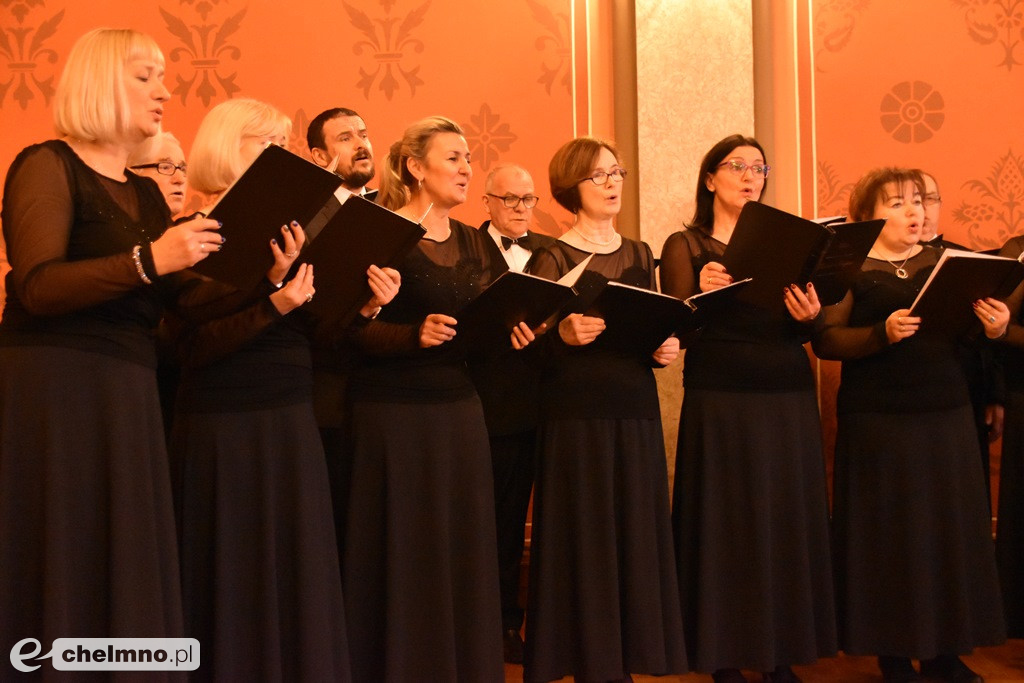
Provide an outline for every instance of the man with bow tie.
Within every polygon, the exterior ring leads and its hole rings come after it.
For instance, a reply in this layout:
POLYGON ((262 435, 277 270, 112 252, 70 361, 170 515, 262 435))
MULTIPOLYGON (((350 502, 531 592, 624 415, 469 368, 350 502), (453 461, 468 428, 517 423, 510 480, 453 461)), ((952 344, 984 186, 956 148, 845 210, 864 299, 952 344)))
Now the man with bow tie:
MULTIPOLYGON (((538 421, 537 402, 540 377, 539 363, 533 345, 522 351, 506 350, 484 361, 472 363, 470 367, 482 402, 489 433, 493 465, 505 661, 522 664, 523 644, 520 635, 524 614, 518 599, 525 523, 534 477, 534 446, 538 421)), ((484 205, 490 219, 480 227, 494 264, 522 273, 535 250, 554 243, 554 238, 529 231, 532 210, 538 201, 531 176, 525 169, 515 165, 500 165, 489 173, 485 184, 484 205)))

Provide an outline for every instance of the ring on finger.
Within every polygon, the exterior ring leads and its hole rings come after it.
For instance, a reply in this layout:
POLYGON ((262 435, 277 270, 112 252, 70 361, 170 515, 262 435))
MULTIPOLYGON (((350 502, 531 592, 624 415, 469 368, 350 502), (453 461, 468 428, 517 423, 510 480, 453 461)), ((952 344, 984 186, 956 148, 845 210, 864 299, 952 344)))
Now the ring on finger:
POLYGON ((311 302, 313 298, 314 294, 311 292, 306 294, 306 300, 307 302, 311 302))
POLYGON ((200 243, 199 248, 200 251, 205 252, 205 243, 200 243))
POLYGON ((293 250, 295 251, 288 252, 284 254, 286 257, 291 258, 295 257, 299 252, 298 250, 293 250))
POLYGON ((988 320, 990 323, 994 323, 996 320, 996 318, 994 316, 990 315, 989 317, 988 315, 988 320))

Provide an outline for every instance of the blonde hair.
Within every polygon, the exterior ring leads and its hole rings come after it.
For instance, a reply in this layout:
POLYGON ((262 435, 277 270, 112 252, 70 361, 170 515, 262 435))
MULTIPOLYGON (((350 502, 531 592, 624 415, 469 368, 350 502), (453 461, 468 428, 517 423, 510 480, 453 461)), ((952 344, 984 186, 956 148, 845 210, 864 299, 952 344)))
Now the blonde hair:
POLYGON ((378 202, 387 209, 395 210, 409 203, 412 195, 412 189, 418 185, 417 180, 408 169, 407 159, 425 160, 430 143, 434 136, 443 133, 453 133, 464 135, 460 126, 452 120, 442 116, 431 116, 418 121, 407 128, 401 139, 393 144, 385 161, 378 196, 378 202))
POLYGON ((127 160, 126 166, 130 168, 142 164, 155 162, 159 151, 165 141, 170 142, 183 149, 179 140, 170 132, 164 131, 152 137, 148 138, 134 148, 130 153, 127 160))
POLYGON ((124 82, 127 63, 137 59, 153 60, 163 67, 164 57, 157 44, 150 36, 131 29, 97 28, 81 36, 72 48, 56 89, 53 114, 57 134, 92 142, 109 142, 119 139, 131 129, 131 113, 124 82))
POLYGON ((228 100, 213 107, 204 118, 196 134, 189 159, 188 182, 193 189, 208 194, 215 194, 227 189, 245 170, 246 166, 240 152, 243 137, 273 137, 290 134, 292 123, 288 117, 271 105, 254 99, 241 98, 228 100))

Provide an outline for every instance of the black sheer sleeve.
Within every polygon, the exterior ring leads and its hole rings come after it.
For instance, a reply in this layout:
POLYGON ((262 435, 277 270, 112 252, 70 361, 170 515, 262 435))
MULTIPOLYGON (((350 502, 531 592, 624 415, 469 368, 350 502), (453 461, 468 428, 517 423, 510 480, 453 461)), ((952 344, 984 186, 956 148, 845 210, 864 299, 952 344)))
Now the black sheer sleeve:
POLYGON ((823 307, 819 325, 812 340, 812 347, 816 356, 826 360, 850 360, 867 356, 878 352, 888 346, 888 338, 886 334, 884 321, 868 326, 850 327, 849 322, 854 302, 852 292, 848 292, 842 301, 833 306, 823 307))
POLYGON ((68 243, 75 212, 68 169, 62 159, 51 149, 40 146, 22 154, 12 167, 5 185, 3 215, 3 230, 12 272, 11 277, 17 296, 25 310, 34 315, 58 315, 90 307, 119 297, 143 285, 129 250, 112 255, 67 262, 68 243))
POLYGON ((694 272, 694 262, 697 255, 693 253, 691 242, 687 240, 683 232, 676 232, 668 237, 663 247, 660 266, 661 292, 678 298, 685 299, 699 293, 694 272))

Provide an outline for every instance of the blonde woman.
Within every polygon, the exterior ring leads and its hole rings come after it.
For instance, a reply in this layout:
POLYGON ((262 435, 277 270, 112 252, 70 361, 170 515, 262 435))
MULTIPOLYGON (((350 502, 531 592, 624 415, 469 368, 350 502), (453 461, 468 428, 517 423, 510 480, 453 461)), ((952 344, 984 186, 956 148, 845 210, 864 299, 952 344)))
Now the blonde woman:
MULTIPOLYGON (((214 221, 199 218, 169 229, 168 207, 154 184, 125 171, 130 150, 157 133, 169 93, 164 84, 164 57, 151 37, 129 30, 95 29, 79 39, 70 53, 54 99, 54 117, 59 138, 26 148, 12 164, 5 184, 2 223, 12 270, 5 315, 0 330, 0 579, 0 649, 8 653, 21 638, 38 638, 45 652, 57 637, 171 637, 183 635, 171 491, 154 374, 155 353, 150 332, 158 320, 168 274, 190 267, 222 244, 214 221)), ((5 656, 0 679, 14 674, 5 656)))
MULTIPOLYGON (((195 675, 198 680, 349 680, 341 585, 325 459, 312 411, 309 321, 298 308, 314 296, 312 267, 302 264, 293 278, 282 284, 305 242, 301 226, 293 222, 269 246, 276 260, 260 290, 242 298, 255 303, 222 310, 222 315, 186 328, 179 343, 183 368, 170 447, 178 484, 183 594, 186 632, 203 644, 203 666, 195 675)), ((189 179, 193 188, 214 199, 220 196, 269 143, 285 144, 292 122, 272 105, 249 99, 233 99, 213 107, 201 124, 193 143, 189 179)))
MULTIPOLYGON (((503 681, 502 645, 492 484, 488 440, 481 404, 466 369, 463 350, 455 343, 458 320, 452 316, 492 279, 492 265, 480 232, 449 216, 451 209, 465 202, 472 173, 469 150, 460 127, 448 118, 432 117, 411 125, 389 151, 379 194, 381 204, 423 225, 427 234, 399 266, 403 280, 401 292, 359 336, 364 359, 350 379, 353 466, 348 525, 343 562, 345 589, 360 597, 346 602, 354 681, 409 681, 428 677, 448 681, 503 681)), ((512 343, 523 347, 533 335, 521 326, 512 343)))

